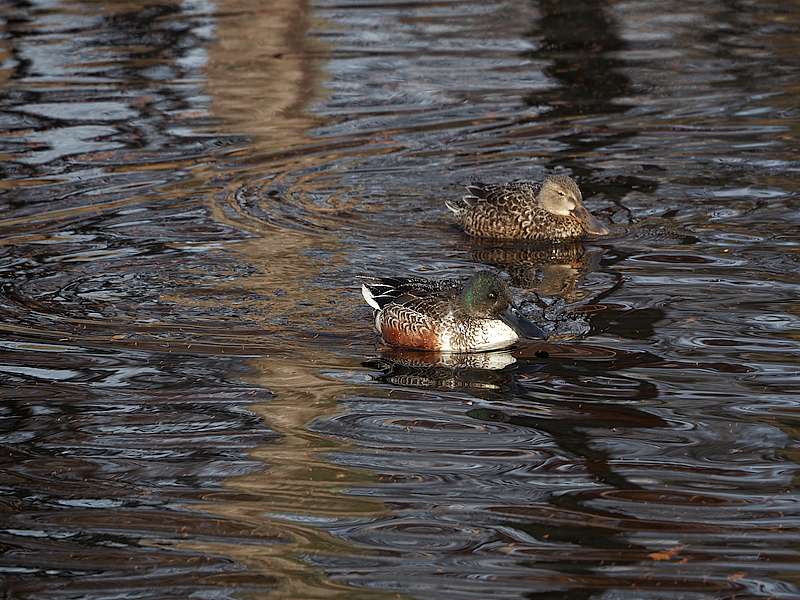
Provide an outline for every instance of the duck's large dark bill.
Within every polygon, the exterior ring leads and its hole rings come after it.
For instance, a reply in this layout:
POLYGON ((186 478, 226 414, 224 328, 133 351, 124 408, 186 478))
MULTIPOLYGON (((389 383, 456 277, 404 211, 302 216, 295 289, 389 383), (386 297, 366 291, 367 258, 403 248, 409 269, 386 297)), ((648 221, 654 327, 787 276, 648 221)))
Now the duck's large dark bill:
POLYGON ((609 229, 603 224, 583 206, 579 206, 574 211, 575 215, 584 226, 589 234, 596 235, 605 235, 609 234, 609 229))
POLYGON ((510 308, 502 314, 501 319, 504 322, 517 332, 521 336, 542 339, 547 339, 547 334, 541 328, 521 315, 514 308, 510 308))

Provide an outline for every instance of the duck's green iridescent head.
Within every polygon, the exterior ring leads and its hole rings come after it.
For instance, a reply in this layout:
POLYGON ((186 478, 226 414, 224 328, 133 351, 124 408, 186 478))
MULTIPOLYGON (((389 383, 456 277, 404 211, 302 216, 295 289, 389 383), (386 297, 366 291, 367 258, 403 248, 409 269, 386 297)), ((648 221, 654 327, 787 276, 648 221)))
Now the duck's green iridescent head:
POLYGON ((496 318, 506 310, 512 303, 512 296, 506 284, 496 275, 488 271, 481 271, 472 276, 464 285, 460 297, 462 305, 470 315, 482 318, 496 318))
POLYGON ((482 319, 498 319, 513 329, 519 336, 546 339, 547 335, 539 326, 523 317, 518 311, 514 305, 511 293, 505 282, 491 272, 483 271, 475 274, 466 282, 460 296, 461 303, 471 317, 482 319))

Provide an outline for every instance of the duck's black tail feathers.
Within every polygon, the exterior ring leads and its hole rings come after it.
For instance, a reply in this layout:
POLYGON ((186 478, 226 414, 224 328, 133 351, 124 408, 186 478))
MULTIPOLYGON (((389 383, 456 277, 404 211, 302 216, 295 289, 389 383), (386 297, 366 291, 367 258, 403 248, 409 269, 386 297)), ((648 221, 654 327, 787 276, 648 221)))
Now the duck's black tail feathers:
POLYGON ((486 198, 487 192, 486 187, 481 183, 473 183, 466 186, 467 193, 463 195, 460 199, 445 200, 446 207, 458 216, 473 207, 475 203, 486 198))
POLYGON ((390 278, 359 277, 361 284, 361 291, 365 301, 376 310, 382 310, 384 306, 396 297, 397 293, 397 283, 390 278))
POLYGON ((362 294, 366 302, 376 310, 381 310, 388 304, 392 302, 401 303, 412 302, 422 297, 440 294, 445 291, 449 291, 458 286, 458 282, 450 280, 442 281, 434 281, 420 278, 396 277, 381 277, 359 276, 362 294))

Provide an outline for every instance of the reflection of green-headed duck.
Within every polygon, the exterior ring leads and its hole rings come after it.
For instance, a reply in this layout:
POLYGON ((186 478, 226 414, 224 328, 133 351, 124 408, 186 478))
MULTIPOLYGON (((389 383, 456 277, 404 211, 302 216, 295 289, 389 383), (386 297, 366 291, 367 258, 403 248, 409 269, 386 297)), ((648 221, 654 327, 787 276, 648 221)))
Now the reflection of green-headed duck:
POLYGON ((393 348, 383 348, 379 359, 370 360, 363 365, 382 371, 377 380, 395 385, 431 388, 490 390, 509 388, 513 385, 513 370, 507 369, 517 362, 509 349, 483 352, 463 353, 421 351, 416 349, 393 348))
POLYGON ((385 342, 392 346, 451 352, 470 352, 504 348, 513 344, 522 336, 545 338, 545 334, 539 327, 523 318, 517 311, 508 288, 502 280, 490 272, 478 272, 466 281, 452 280, 435 281, 413 278, 362 278, 362 293, 367 303, 375 309, 375 326, 385 342))
POLYGON ((563 175, 547 176, 542 182, 518 181, 498 185, 472 184, 467 187, 467 193, 459 200, 445 202, 447 206, 454 214, 465 232, 476 237, 499 239, 550 241, 581 238, 587 235, 607 235, 610 231, 583 206, 581 190, 573 179, 563 175))

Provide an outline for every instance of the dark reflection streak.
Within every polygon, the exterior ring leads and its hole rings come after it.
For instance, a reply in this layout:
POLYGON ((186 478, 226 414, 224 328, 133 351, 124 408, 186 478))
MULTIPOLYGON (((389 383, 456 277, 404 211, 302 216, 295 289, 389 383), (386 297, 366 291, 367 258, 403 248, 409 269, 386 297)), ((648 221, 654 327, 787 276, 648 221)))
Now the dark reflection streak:
MULTIPOLYGON (((622 62, 609 54, 625 49, 626 45, 618 33, 616 24, 608 12, 608 3, 601 0, 540 0, 537 4, 543 16, 531 36, 542 46, 529 54, 534 59, 552 61, 544 72, 561 84, 557 89, 543 96, 537 93, 526 98, 530 105, 548 104, 552 110, 549 114, 556 119, 580 116, 604 115, 625 112, 628 108, 614 100, 633 95, 631 80, 621 71, 622 62)), ((555 138, 566 145, 565 149, 555 152, 546 166, 550 169, 568 167, 582 179, 590 179, 599 170, 573 157, 577 155, 598 156, 601 148, 620 143, 635 136, 636 131, 615 129, 613 134, 604 130, 572 133, 555 138)), ((619 189, 633 189, 652 194, 658 187, 658 183, 626 174, 614 177, 610 182, 592 181, 592 191, 602 193, 631 218, 631 213, 618 196, 619 189)))
POLYGON ((656 324, 665 318, 665 311, 659 307, 645 308, 633 308, 621 307, 610 303, 605 305, 595 305, 602 308, 592 315, 590 320, 593 333, 612 332, 618 336, 630 339, 651 339, 655 334, 656 324))
MULTIPOLYGON (((592 449, 591 444, 591 437, 581 430, 588 425, 584 419, 563 419, 551 420, 519 415, 509 415, 503 411, 486 409, 475 409, 466 413, 471 417, 482 420, 507 423, 519 427, 545 432, 551 435, 561 449, 576 457, 584 459, 583 463, 596 481, 615 488, 630 489, 642 489, 638 485, 630 483, 625 477, 613 472, 608 463, 610 456, 607 451, 592 449)), ((554 504, 574 507, 572 502, 559 502, 560 498, 550 498, 554 504)), ((604 426, 597 425, 593 422, 592 426, 604 426)))
MULTIPOLYGON (((726 63, 731 60, 731 48, 724 38, 730 38, 732 32, 740 31, 749 26, 740 18, 753 10, 743 5, 739 0, 721 0, 720 4, 725 8, 718 13, 717 17, 723 26, 712 28, 705 28, 700 31, 698 37, 703 40, 705 46, 712 49, 716 57, 726 63)), ((757 80, 748 66, 740 64, 736 67, 727 69, 734 77, 735 84, 745 95, 757 92, 758 88, 755 84, 757 80)))
MULTIPOLYGON (((587 432, 587 428, 595 429, 636 428, 660 428, 670 426, 662 417, 633 407, 589 400, 581 401, 542 398, 525 383, 526 379, 557 378, 572 382, 595 373, 597 369, 554 362, 545 362, 520 359, 512 366, 497 370, 476 368, 468 362, 459 364, 422 353, 391 351, 379 360, 367 362, 364 366, 380 369, 383 373, 375 380, 395 386, 459 389, 490 404, 495 403, 505 406, 521 402, 540 407, 550 407, 553 414, 573 413, 575 417, 532 416, 528 414, 512 414, 503 409, 483 406, 466 411, 466 415, 477 420, 506 423, 515 427, 549 434, 560 449, 580 460, 590 476, 597 482, 616 490, 638 490, 644 489, 614 470, 609 463, 612 457, 609 451, 593 447, 594 434, 587 432)), ((628 541, 621 532, 588 523, 572 526, 561 523, 556 527, 544 522, 505 521, 503 525, 539 539, 557 543, 577 544, 583 547, 608 550, 635 550, 636 557, 646 552, 645 547, 628 541)), ((630 517, 614 510, 584 507, 579 495, 566 494, 551 494, 548 501, 554 506, 565 510, 612 519, 630 517)), ((636 383, 635 393, 627 400, 643 401, 657 397, 658 389, 650 383, 617 374, 616 378, 636 383)), ((592 573, 597 567, 591 563, 570 564, 561 562, 547 565, 552 569, 564 573, 592 573)), ((594 593, 578 589, 569 591, 574 598, 588 598, 594 593)), ((538 564, 523 560, 520 564, 533 568, 541 568, 538 564)), ((636 559, 626 560, 618 559, 615 564, 634 564, 636 559)))
POLYGON ((27 10, 32 8, 31 2, 24 0, 9 0, 10 10, 4 20, 9 39, 9 51, 15 63, 15 69, 11 79, 20 79, 26 77, 29 73, 31 66, 31 62, 23 56, 18 45, 13 42, 17 39, 16 33, 25 29, 25 27, 31 23, 31 18, 26 14, 27 10))
POLYGON ((656 323, 664 318, 665 314, 662 308, 619 308, 610 303, 606 305, 602 304, 603 301, 622 289, 626 281, 623 274, 610 268, 614 265, 622 263, 638 252, 634 250, 629 250, 619 246, 603 245, 605 251, 601 258, 601 268, 596 270, 606 273, 614 278, 614 283, 607 288, 598 292, 583 304, 592 309, 588 317, 592 334, 596 334, 611 331, 618 335, 632 339, 646 339, 653 335, 656 323))
MULTIPOLYGON (((668 422, 656 415, 627 406, 583 401, 553 400, 543 399, 517 381, 520 375, 541 376, 542 370, 565 379, 575 379, 576 371, 590 374, 594 371, 575 365, 570 369, 557 363, 530 365, 520 360, 514 367, 510 385, 497 392, 486 392, 485 397, 495 396, 506 402, 523 399, 561 411, 568 409, 578 415, 573 418, 539 418, 528 415, 513 415, 501 410, 480 408, 469 411, 468 415, 481 420, 504 422, 515 426, 548 433, 562 450, 582 460, 587 471, 597 482, 618 490, 639 490, 643 488, 614 470, 608 462, 613 457, 609 451, 592 447, 593 434, 585 432, 586 428, 660 428, 669 426, 668 422)), ((561 524, 557 527, 537 522, 505 522, 506 526, 520 530, 538 539, 577 544, 583 547, 620 550, 637 549, 644 552, 645 548, 627 540, 621 534, 604 527, 594 527, 587 523, 572 527, 561 524)), ((566 510, 612 518, 629 518, 629 516, 612 510, 585 507, 579 497, 572 494, 550 495, 549 501, 552 505, 566 510)), ((658 389, 648 382, 640 381, 634 399, 641 401, 658 397, 658 389)), ((561 562, 549 566, 554 570, 566 573, 591 572, 596 567, 582 564, 572 565, 561 562)), ((593 591, 571 590, 570 598, 590 598, 593 591)), ((537 564, 526 561, 527 567, 536 568, 537 564)), ((636 560, 615 562, 633 564, 636 560)), ((534 594, 530 598, 548 597, 534 594)), ((625 379, 634 379, 617 375, 625 379)))
MULTIPOLYGON (((591 376, 596 370, 579 366, 537 362, 520 359, 512 366, 499 370, 471 367, 464 364, 457 366, 436 362, 436 356, 422 353, 391 351, 381 359, 363 363, 368 367, 382 370, 382 375, 375 380, 386 383, 427 388, 446 387, 465 390, 470 394, 485 401, 506 404, 525 399, 535 405, 552 407, 554 411, 568 410, 578 416, 571 418, 536 417, 528 415, 514 415, 495 408, 475 408, 465 414, 479 420, 504 422, 518 427, 547 432, 564 451, 584 460, 587 470, 599 482, 618 489, 640 489, 640 487, 612 470, 608 462, 610 457, 608 451, 592 448, 591 436, 584 431, 587 427, 613 429, 617 427, 652 428, 669 427, 665 420, 651 413, 627 406, 591 401, 575 401, 543 398, 524 384, 526 378, 553 377, 570 381, 580 380, 583 375, 591 376)), ((636 391, 630 398, 640 401, 656 398, 659 390, 651 383, 618 374, 616 378, 636 383, 636 391)), ((567 504, 571 502, 562 496, 557 502, 567 504)), ((603 512, 609 516, 621 516, 603 512)))
POLYGON ((613 103, 614 99, 628 94, 631 88, 630 79, 619 71, 620 61, 608 56, 609 53, 625 49, 625 44, 618 35, 616 24, 608 14, 608 3, 603 0, 539 0, 538 5, 542 15, 538 30, 533 34, 542 40, 541 50, 537 50, 539 58, 553 58, 552 65, 546 69, 546 74, 563 84, 557 95, 565 96, 568 101, 553 107, 559 116, 622 112, 626 108, 613 103))
MULTIPOLYGON (((491 411, 500 420, 518 426, 546 432, 552 436, 561 448, 577 457, 584 458, 587 469, 600 482, 619 489, 641 489, 638 485, 632 483, 622 476, 613 472, 608 463, 609 455, 607 451, 592 449, 591 437, 582 430, 588 427, 612 429, 618 427, 654 428, 667 427, 668 423, 656 415, 626 406, 582 401, 551 400, 542 398, 517 382, 519 375, 529 370, 529 365, 521 361, 516 364, 513 392, 504 388, 502 398, 506 400, 523 398, 541 405, 548 405, 559 410, 569 409, 581 416, 568 419, 537 418, 526 415, 508 415, 500 411, 491 411)), ((589 376, 593 371, 578 368, 564 369, 558 366, 546 365, 545 372, 567 379, 575 379, 582 370, 589 376)), ((640 381, 634 398, 639 401, 655 398, 658 394, 657 388, 648 382, 640 381)), ((538 377, 543 365, 533 366, 538 377)), ((617 375, 617 378, 636 381, 632 378, 617 375)))
MULTIPOLYGON (((24 57, 17 42, 18 37, 17 32, 22 31, 31 23, 31 19, 25 14, 27 9, 31 8, 31 3, 24 0, 11 0, 8 15, 0 22, 5 24, 5 36, 8 41, 9 63, 14 63, 14 71, 9 77, 9 81, 27 77, 31 69, 31 61, 24 57)), ((25 177, 35 174, 35 168, 31 165, 24 165, 8 159, 0 161, 0 177, 25 177)), ((0 101, 0 107, 7 110, 6 106, 23 101, 24 93, 6 85, 2 87, 2 97, 0 101)), ((15 208, 25 205, 27 201, 25 196, 15 196, 14 194, 0 193, 0 198, 10 207, 15 208)))
POLYGON ((612 272, 613 277, 615 278, 615 282, 608 288, 599 292, 590 298, 588 304, 594 304, 609 296, 621 288, 624 284, 624 276, 622 273, 612 272))

